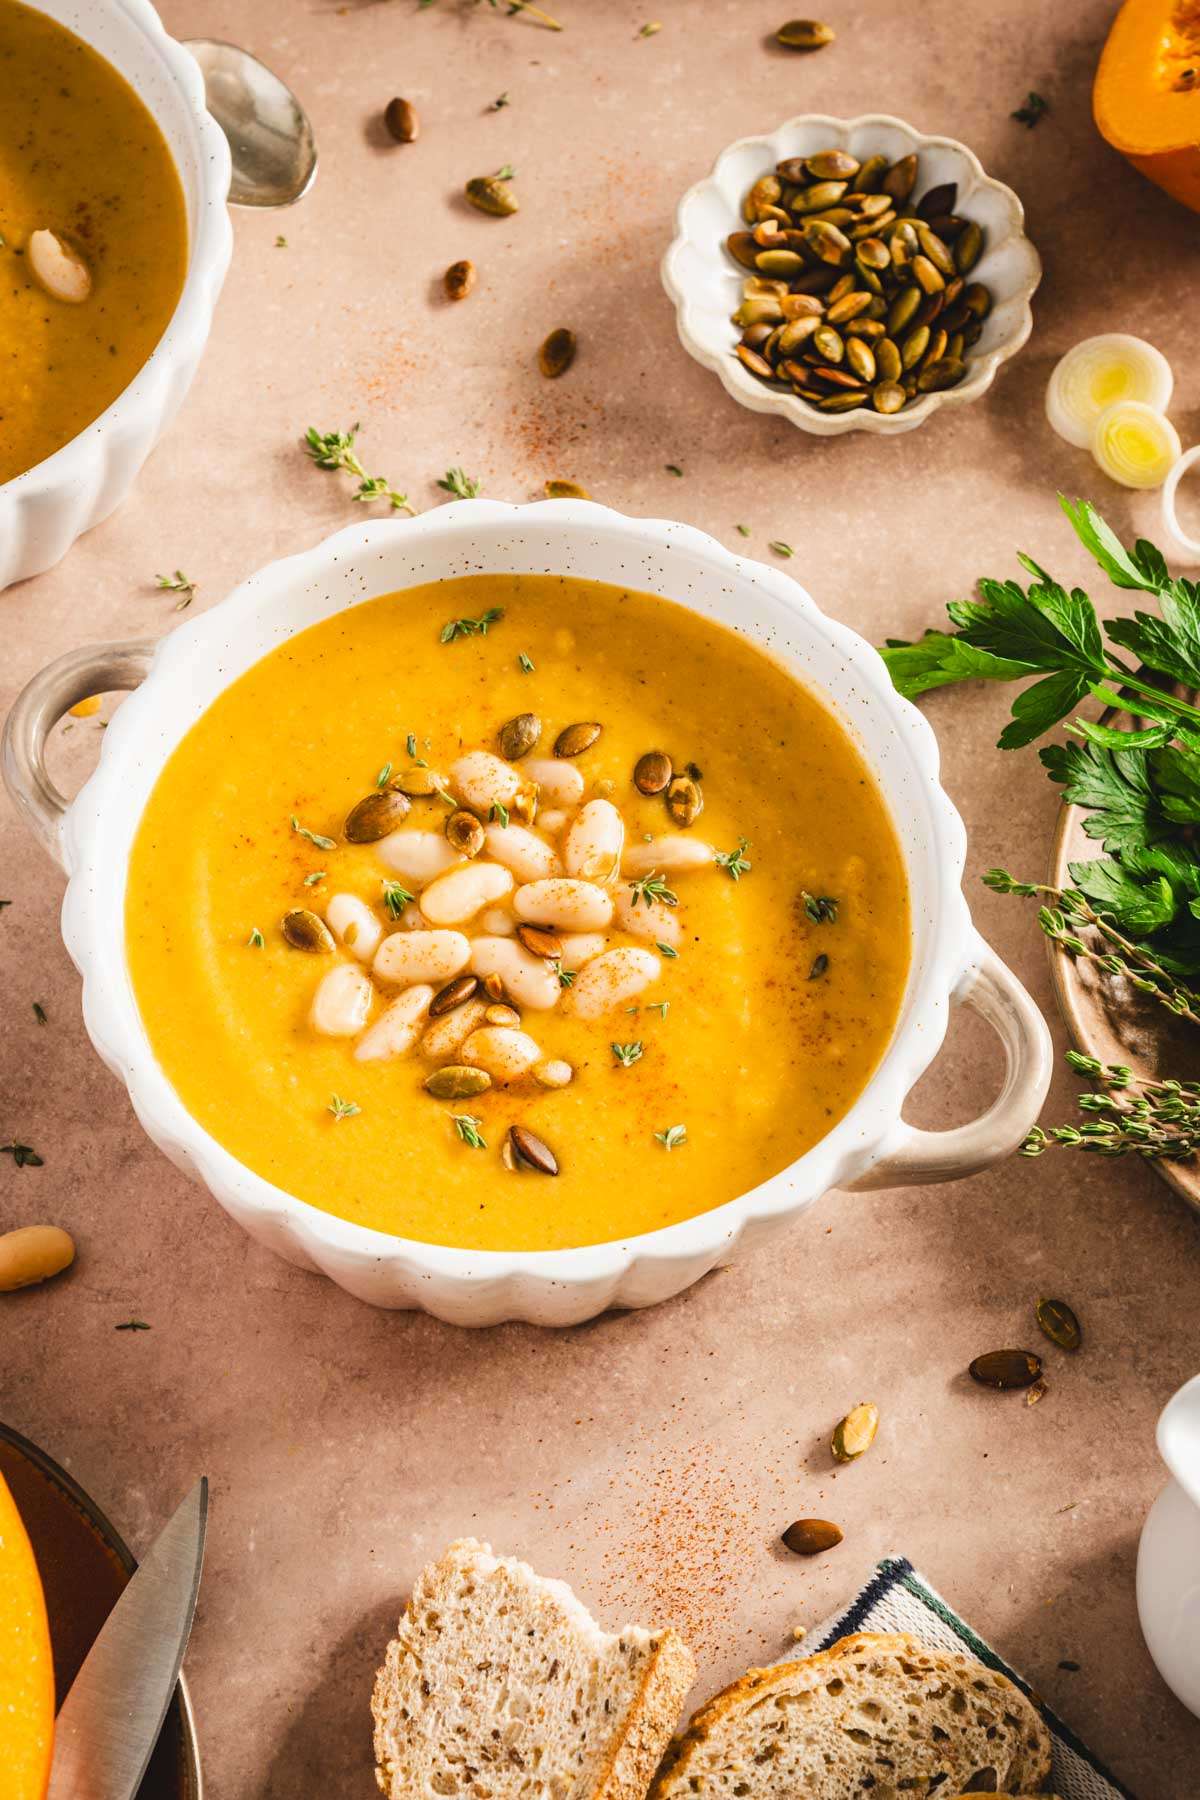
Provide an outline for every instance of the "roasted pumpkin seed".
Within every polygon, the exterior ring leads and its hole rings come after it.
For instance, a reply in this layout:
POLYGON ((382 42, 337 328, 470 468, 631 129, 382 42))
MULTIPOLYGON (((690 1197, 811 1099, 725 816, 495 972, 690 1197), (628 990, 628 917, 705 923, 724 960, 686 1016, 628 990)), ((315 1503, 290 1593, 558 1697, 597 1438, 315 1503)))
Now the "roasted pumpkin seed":
POLYGON ((444 829, 445 835, 452 847, 465 857, 474 858, 482 851, 485 843, 484 827, 475 815, 464 810, 457 810, 447 818, 444 829))
POLYGON ((821 220, 806 220, 801 229, 801 234, 807 247, 819 260, 836 268, 841 266, 849 259, 852 249, 851 239, 837 227, 821 220))
POLYGON ((904 406, 907 397, 904 388, 894 380, 883 380, 873 388, 872 399, 875 410, 884 414, 892 414, 898 412, 904 406))
POLYGON ((538 742, 542 729, 541 720, 535 713, 527 712, 511 718, 500 728, 499 743, 502 756, 509 761, 515 761, 528 754, 538 742))
POLYGON ((578 722, 565 727, 557 736, 554 747, 555 757, 572 758, 584 753, 600 738, 602 728, 600 724, 595 722, 578 722))
POLYGON ((434 1097, 440 1099, 461 1099, 475 1096, 488 1090, 492 1084, 491 1077, 485 1070, 471 1066, 450 1064, 436 1070, 425 1079, 424 1087, 434 1097))
POLYGON ((873 1403, 859 1403, 835 1426, 831 1439, 831 1453, 837 1462, 848 1463, 863 1455, 873 1442, 879 1425, 879 1408, 873 1403))
POLYGON ((870 346, 862 337, 848 337, 845 344, 846 360, 851 371, 867 383, 873 382, 876 375, 876 362, 874 354, 870 346))
POLYGON ((940 215, 953 213, 957 197, 957 184, 952 181, 936 185, 927 190, 915 206, 917 217, 928 222, 940 215))
POLYGON ((907 371, 915 368, 927 350, 930 339, 930 332, 928 326, 921 325, 912 330, 904 340, 901 346, 901 360, 903 369, 907 371))
POLYGON ((777 41, 782 47, 795 51, 809 53, 819 50, 834 41, 836 35, 832 28, 823 22, 807 19, 788 21, 779 28, 776 34, 777 41))
POLYGON ((544 484, 544 492, 548 498, 591 500, 591 493, 580 484, 570 481, 558 479, 549 479, 544 484))
POLYGON ((918 157, 914 154, 909 154, 891 165, 882 178, 880 185, 881 191, 888 195, 898 206, 902 206, 908 201, 915 185, 918 167, 918 157))
POLYGON ((539 349, 538 362, 542 375, 549 379, 558 379, 571 367, 577 352, 577 341, 574 333, 567 328, 558 328, 549 334, 539 349))
POLYGON ((970 271, 978 260, 982 250, 983 239, 981 227, 973 221, 969 221, 963 228, 953 245, 953 258, 957 270, 964 275, 970 271))
POLYGON ((932 392, 941 391, 955 386, 962 380, 966 370, 966 363, 944 356, 940 360, 933 362, 922 368, 917 378, 919 391, 924 392, 932 392))
POLYGON ((517 926, 517 937, 524 947, 533 955, 556 961, 563 955, 564 948, 561 936, 549 928, 523 923, 517 926))
POLYGON ((1077 1351, 1081 1346, 1082 1334, 1079 1322, 1072 1309, 1064 1301, 1044 1298, 1038 1301, 1036 1309, 1037 1322, 1044 1335, 1064 1351, 1077 1351))
POLYGON ((799 192, 790 209, 793 215, 807 215, 825 212, 829 208, 835 207, 846 191, 847 185, 846 181, 829 180, 816 182, 799 192))
POLYGON ((519 210, 519 203, 506 177, 498 174, 473 178, 467 182, 464 190, 467 201, 477 209, 493 216, 501 217, 513 215, 519 210))
POLYGON ((894 340, 890 336, 886 336, 873 346, 878 376, 886 382, 893 383, 897 381, 902 371, 902 363, 899 350, 894 340))
POLYGON ((826 315, 829 325, 840 326, 856 319, 870 307, 872 299, 870 292, 857 291, 844 294, 829 305, 826 315))
POLYGON ((1033 1352, 1017 1349, 1003 1349, 980 1356, 970 1363, 968 1371, 971 1378, 979 1384, 999 1390, 1014 1390, 1029 1387, 1040 1377, 1042 1370, 1041 1359, 1033 1352))
POLYGON ((735 261, 750 269, 756 268, 756 258, 759 248, 750 232, 745 231, 731 233, 726 239, 726 246, 735 261))
POLYGON ((428 1011, 431 1018, 439 1018, 461 1006, 474 997, 480 985, 477 976, 465 974, 454 978, 436 993, 430 1003, 428 1011))
POLYGON ((837 1525, 829 1521, 808 1518, 795 1521, 782 1534, 782 1541, 789 1550, 798 1555, 810 1556, 829 1550, 843 1541, 844 1534, 837 1525))
POLYGON ((389 101, 384 113, 384 121, 386 128, 393 139, 400 143, 412 143, 418 138, 420 130, 419 117, 411 102, 401 97, 395 97, 389 101))
POLYGON ((531 1170, 548 1176, 558 1176, 559 1165, 553 1152, 545 1142, 523 1126, 514 1124, 509 1128, 508 1141, 517 1167, 531 1170))
POLYGON ((922 253, 918 253, 911 260, 910 270, 912 274, 923 291, 928 295, 942 292, 945 287, 945 278, 929 258, 922 253))
POLYGON ((398 827, 410 811, 410 801, 404 793, 384 787, 368 794, 353 807, 344 821, 343 834, 347 842, 361 844, 377 842, 398 827))
POLYGON ((896 338, 912 320, 921 302, 921 290, 915 286, 905 286, 897 293, 888 310, 887 318, 888 334, 896 338))
POLYGON ((474 263, 467 258, 455 262, 448 267, 443 278, 443 285, 448 298, 453 301, 459 301, 468 296, 476 283, 477 273, 474 263))
POLYGON ((665 803, 669 816, 676 825, 682 828, 690 827, 701 814, 704 805, 702 792, 698 783, 685 774, 673 777, 666 790, 665 803))
POLYGON ((770 276, 789 277, 800 272, 805 266, 804 258, 796 251, 788 248, 772 248, 759 251, 756 260, 756 267, 765 274, 770 276))
POLYGON ((948 247, 927 224, 919 223, 916 228, 919 242, 924 255, 944 277, 953 278, 957 272, 954 258, 948 247))
POLYGON ((281 920, 281 932, 286 942, 293 948, 311 954, 331 954, 335 947, 333 936, 323 921, 309 909, 297 908, 288 911, 281 920))
POLYGON ((837 364, 841 363, 845 354, 845 347, 843 339, 833 327, 822 324, 813 335, 811 342, 816 353, 828 363, 837 364))
POLYGON ((653 750, 643 754, 635 766, 633 774, 634 784, 643 795, 652 796, 663 792, 671 781, 673 770, 671 759, 664 751, 653 750))
POLYGON ((860 389, 856 391, 844 390, 826 395, 818 402, 819 410, 832 413, 840 413, 852 411, 865 404, 869 396, 865 390, 860 389))
POLYGON ((774 379, 774 370, 772 365, 762 354, 740 342, 735 348, 735 353, 742 364, 748 371, 762 379, 769 380, 774 379))

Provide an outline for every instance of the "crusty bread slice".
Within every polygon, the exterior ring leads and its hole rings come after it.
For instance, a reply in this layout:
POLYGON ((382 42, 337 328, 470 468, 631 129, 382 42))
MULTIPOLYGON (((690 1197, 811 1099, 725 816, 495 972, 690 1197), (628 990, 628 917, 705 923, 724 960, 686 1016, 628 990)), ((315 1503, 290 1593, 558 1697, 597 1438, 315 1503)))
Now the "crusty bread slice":
POLYGON ((376 1680, 373 1702, 377 1780, 388 1800, 615 1800, 644 1800, 696 1672, 692 1656, 676 1632, 627 1628, 615 1636, 602 1631, 564 1582, 542 1579, 516 1559, 495 1556, 487 1544, 463 1539, 422 1571, 376 1680))
POLYGON ((1037 1794, 1052 1771, 1050 1736, 1035 1709, 1009 1680, 966 1655, 928 1650, 907 1636, 862 1634, 849 1637, 808 1659, 749 1672, 700 1709, 660 1770, 650 1800, 726 1800, 897 1800, 973 1789, 1037 1794))

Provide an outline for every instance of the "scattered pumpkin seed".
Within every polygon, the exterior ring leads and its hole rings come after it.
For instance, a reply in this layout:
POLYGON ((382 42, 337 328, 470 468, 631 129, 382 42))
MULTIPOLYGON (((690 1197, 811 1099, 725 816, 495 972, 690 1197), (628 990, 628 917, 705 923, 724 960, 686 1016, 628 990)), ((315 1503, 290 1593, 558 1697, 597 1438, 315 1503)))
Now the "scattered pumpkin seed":
POLYGON ((832 28, 820 21, 808 19, 799 19, 786 22, 776 32, 777 42, 786 49, 806 53, 817 51, 834 41, 836 34, 832 28))
POLYGON ((670 757, 663 751, 653 750, 643 754, 635 765, 633 777, 634 784, 643 795, 652 796, 662 793, 666 789, 672 778, 673 769, 670 757))
POLYGON ((500 217, 509 216, 519 211, 519 203, 509 184, 513 171, 507 167, 493 175, 473 178, 467 182, 464 190, 467 201, 477 209, 490 215, 500 217))
POLYGON ((398 827, 410 811, 410 800, 404 792, 385 787, 376 790, 362 799, 351 809, 344 822, 343 833, 347 843, 366 844, 378 841, 398 827))
POLYGON ((545 481, 544 490, 547 498, 570 498, 590 501, 592 497, 588 490, 579 484, 566 480, 553 479, 545 481))
POLYGON ((560 732, 555 742, 554 753, 555 757, 572 758, 584 753, 600 738, 602 728, 600 724, 595 722, 580 722, 569 725, 560 732))
POLYGON ((702 813, 704 804, 702 791, 698 783, 687 775, 676 775, 670 782, 665 791, 665 803, 667 811, 673 823, 682 828, 690 827, 702 813))
POLYGON ((434 996, 429 1005, 429 1017, 438 1018, 456 1009, 474 997, 480 985, 477 976, 464 974, 453 979, 439 990, 434 996))
POLYGON ((334 940, 327 926, 317 915, 305 908, 296 908, 288 911, 281 921, 281 932, 286 942, 294 948, 310 954, 331 954, 335 947, 334 940))
POLYGON ((482 985, 484 991, 492 1000, 501 1001, 505 998, 505 992, 501 976, 493 973, 483 978, 482 985))
POLYGON ((1073 1311, 1064 1301, 1044 1298, 1038 1301, 1036 1309, 1037 1323, 1045 1336, 1063 1350, 1074 1352, 1080 1348, 1082 1340, 1081 1328, 1077 1317, 1073 1311))
POLYGON ((558 379, 569 369, 575 358, 577 350, 577 341, 574 333, 566 328, 558 328, 550 333, 541 345, 538 355, 539 368, 545 378, 558 379))
POLYGON ((547 1144, 525 1127, 514 1124, 509 1129, 508 1140, 517 1168, 525 1168, 549 1176, 557 1176, 560 1170, 556 1157, 547 1144))
POLYGON ((389 101, 384 113, 384 121, 386 128, 393 139, 400 143, 412 143, 418 138, 420 131, 419 117, 411 102, 401 97, 395 97, 389 101))
POLYGON ((970 1363, 968 1373, 978 1384, 1000 1390, 1014 1390, 1030 1387, 1042 1374, 1041 1359, 1033 1352, 1017 1349, 1002 1349, 978 1357, 970 1363))
POLYGON ((444 829, 445 835, 452 847, 470 859, 482 852, 486 839, 483 825, 476 816, 464 810, 457 810, 447 818, 444 829))
POLYGON ((1026 1393, 1025 1404, 1030 1407, 1039 1403, 1045 1396, 1048 1390, 1048 1385, 1044 1377, 1039 1377, 1028 1389, 1026 1393))
POLYGON ((859 1403, 835 1426, 831 1439, 831 1452, 837 1462, 848 1463, 863 1455, 873 1442, 879 1425, 879 1408, 873 1403, 859 1403))
POLYGON ((477 272, 474 263, 468 259, 463 259, 450 264, 443 277, 443 285, 448 298, 453 301, 458 301, 467 297, 476 284, 477 272))
POLYGON ((424 1086, 433 1097, 440 1099, 458 1099, 476 1096, 492 1086, 491 1077, 484 1070, 468 1065, 447 1065, 435 1071, 426 1078, 424 1086))
POLYGON ((831 1549, 843 1541, 844 1533, 834 1522, 817 1519, 807 1518, 795 1521, 782 1534, 782 1542, 793 1553, 804 1556, 812 1556, 831 1549))
POLYGON ((562 957, 564 948, 561 937, 556 933, 548 928, 523 923, 517 927, 517 937, 522 944, 532 955, 556 961, 562 957))
POLYGON ((508 761, 515 761, 528 754, 538 742, 542 729, 541 719, 531 711, 511 718, 500 728, 499 739, 501 753, 508 761))

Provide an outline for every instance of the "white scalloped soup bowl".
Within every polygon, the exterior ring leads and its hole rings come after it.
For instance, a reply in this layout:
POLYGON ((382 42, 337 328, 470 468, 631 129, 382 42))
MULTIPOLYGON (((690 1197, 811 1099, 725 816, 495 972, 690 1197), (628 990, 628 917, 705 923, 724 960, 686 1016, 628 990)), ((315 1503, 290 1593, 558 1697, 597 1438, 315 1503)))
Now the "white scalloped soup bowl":
POLYGON ((516 1318, 557 1325, 579 1322, 611 1306, 642 1306, 675 1294, 741 1247, 758 1242, 838 1182, 874 1185, 941 1179, 987 1165, 1015 1148, 1036 1116, 1049 1078, 1049 1033, 1025 993, 974 931, 960 887, 966 835, 939 784, 936 740, 917 710, 896 695, 878 654, 853 632, 827 619, 790 575, 735 556, 693 527, 628 518, 593 503, 555 501, 523 506, 468 500, 436 509, 410 522, 381 521, 349 527, 313 549, 260 570, 217 607, 183 625, 158 645, 98 646, 70 654, 35 678, 13 709, 5 730, 4 773, 15 801, 70 876, 63 912, 64 941, 83 976, 84 1021, 99 1052, 124 1083, 148 1135, 184 1170, 200 1179, 251 1235, 294 1263, 321 1271, 364 1300, 390 1307, 421 1307, 457 1324, 485 1324, 516 1318), (722 623, 770 653, 829 703, 876 773, 902 843, 912 898, 912 962, 902 1013, 885 1057, 862 1096, 826 1137, 789 1168, 746 1195, 680 1223, 636 1237, 562 1252, 480 1252, 441 1247, 368 1230, 302 1203, 243 1166, 191 1117, 156 1061, 137 1008, 124 956, 126 866, 143 809, 165 761, 194 721, 243 671, 300 630, 390 590, 487 571, 556 573, 649 591, 722 623), (953 1132, 920 1132, 901 1121, 903 1100, 942 1042, 951 1000, 968 1000, 996 1025, 1009 1059, 1006 1089, 984 1117, 953 1132), (68 809, 47 783, 39 751, 48 725, 85 692, 139 683, 106 732, 98 769, 68 809))
POLYGON ((128 386, 96 419, 51 455, 0 486, 0 589, 53 566, 79 536, 109 516, 127 495, 149 453, 172 421, 195 375, 232 251, 232 231, 226 203, 230 179, 230 151, 224 135, 206 110, 203 81, 194 59, 169 36, 149 0, 27 0, 35 9, 81 37, 130 84, 161 130, 183 188, 189 236, 188 261, 183 289, 162 337, 128 386))
POLYGON ((663 258, 662 279, 675 305, 679 337, 693 358, 717 373, 728 392, 750 410, 780 414, 810 433, 827 436, 858 430, 890 435, 914 429, 942 407, 961 405, 980 396, 991 384, 999 365, 1020 350, 1032 330, 1031 298, 1042 276, 1040 258, 1024 231, 1024 208, 1012 189, 986 175, 974 153, 954 139, 923 134, 890 115, 865 115, 849 120, 808 113, 791 119, 772 134, 741 139, 720 154, 710 175, 687 191, 677 211, 677 235, 663 258), (740 334, 730 317, 741 301, 746 271, 729 256, 725 241, 732 232, 745 229, 741 203, 752 184, 782 160, 837 147, 861 159, 883 153, 893 161, 913 152, 919 156, 917 195, 950 180, 959 186, 955 212, 982 225, 985 238, 983 253, 970 278, 987 284, 995 300, 978 343, 968 353, 968 373, 956 387, 929 394, 888 416, 865 406, 846 413, 822 413, 793 393, 771 387, 749 373, 734 353, 740 334))

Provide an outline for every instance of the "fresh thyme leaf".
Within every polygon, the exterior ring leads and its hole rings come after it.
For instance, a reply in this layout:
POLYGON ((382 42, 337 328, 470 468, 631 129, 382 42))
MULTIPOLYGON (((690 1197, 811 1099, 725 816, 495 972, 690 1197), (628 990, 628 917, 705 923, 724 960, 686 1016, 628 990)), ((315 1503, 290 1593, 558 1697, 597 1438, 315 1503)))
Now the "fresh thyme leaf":
POLYGON ((497 171, 493 179, 500 181, 506 181, 514 179, 516 175, 516 171, 513 165, 509 164, 505 164, 497 171))
POLYGON ((631 1041, 626 1043, 612 1043, 611 1048, 615 1058, 622 1067, 630 1067, 642 1058, 644 1051, 644 1047, 642 1041, 631 1041))
POLYGON ((291 827, 294 832, 304 838, 316 847, 325 850, 336 848, 336 841, 329 837, 314 832, 300 824, 296 815, 291 815, 291 827))
POLYGON ((376 786, 381 789, 386 786, 391 774, 393 765, 390 761, 382 765, 376 777, 376 786))
POLYGON ((1049 110, 1049 103, 1037 93, 1030 91, 1024 104, 1010 114, 1012 120, 1022 123, 1027 129, 1032 129, 1049 110))
POLYGON ((322 870, 312 872, 305 877, 303 884, 306 887, 312 887, 322 882, 326 877, 326 871, 322 870))
POLYGON ((486 636, 490 626, 503 618, 503 609, 494 607, 486 611, 477 618, 459 618, 448 621, 443 627, 440 634, 440 642, 449 643, 460 637, 464 638, 476 635, 486 636))
POLYGON ((415 509, 411 506, 406 495, 398 493, 383 476, 368 476, 353 446, 360 426, 357 422, 348 432, 336 431, 321 433, 311 426, 307 430, 303 441, 308 454, 318 467, 330 471, 342 471, 358 478, 359 485, 351 497, 356 502, 365 504, 385 499, 391 508, 413 514, 415 509))
POLYGON ((684 473, 683 469, 679 465, 672 463, 668 463, 665 467, 666 472, 678 478, 682 478, 684 473))
POLYGON ((288 241, 285 235, 280 234, 275 237, 275 247, 280 248, 288 247, 288 241))
POLYGON ((678 906, 678 897, 668 885, 665 876, 652 871, 645 876, 630 882, 631 904, 636 907, 639 901, 647 906, 656 901, 669 907, 678 906))
POLYGON ((642 25, 636 36, 641 39, 649 38, 661 31, 663 27, 661 22, 649 22, 642 25))
POLYGON ((10 1155, 17 1168, 44 1166, 44 1160, 32 1147, 14 1140, 4 1145, 0 1145, 0 1154, 10 1155))
POLYGON ((489 817, 494 822, 498 822, 502 828, 508 828, 510 819, 509 810, 503 803, 495 802, 490 806, 489 817))
POLYGON ((672 960, 677 959, 678 955, 678 951, 673 947, 661 941, 656 941, 656 949, 666 958, 672 960))
POLYGON ((414 760, 417 756, 417 738, 415 733, 411 732, 407 734, 406 743, 407 754, 414 760))
POLYGON ((264 947, 265 941, 263 934, 259 928, 255 927, 252 930, 247 940, 247 947, 260 948, 264 947))
POLYGON ((450 1117, 460 1140, 472 1148, 484 1150, 487 1146, 481 1129, 483 1122, 481 1118, 470 1115, 451 1114, 450 1117))
POLYGON ((194 598, 197 590, 197 584, 184 574, 183 570, 177 569, 171 575, 155 574, 155 584, 158 589, 178 593, 180 597, 175 610, 182 610, 189 606, 194 598))
POLYGON ((488 111, 498 111, 508 106, 510 103, 509 93, 505 91, 498 96, 490 105, 488 111))
POLYGON ((795 552, 793 547, 781 540, 771 540, 768 547, 778 555, 786 559, 794 556, 795 552))
POLYGON ((153 1329, 149 1323, 139 1319, 132 1319, 115 1325, 113 1330, 134 1332, 147 1331, 153 1329))
POLYGON ((820 978, 826 973, 829 965, 829 956, 822 952, 815 958, 811 967, 808 979, 812 981, 820 978))
POLYGON ((684 1124, 676 1124, 662 1131, 654 1132, 655 1139, 664 1145, 665 1149, 670 1151, 687 1143, 687 1130, 684 1124))
POLYGON ((48 1022, 48 1017, 44 1006, 38 1001, 32 1002, 32 1010, 36 1020, 40 1025, 45 1026, 48 1022))
POLYGON ((661 1000, 663 1001, 647 1003, 646 1010, 659 1010, 661 1019, 666 1020, 670 1005, 670 1000, 661 1000))
POLYGON ((735 529, 742 537, 747 538, 751 535, 751 531, 749 527, 740 523, 735 525, 735 529))
POLYGON ((331 1097, 327 1110, 332 1114, 335 1122, 358 1115, 361 1109, 357 1103, 342 1098, 335 1093, 331 1097))
POLYGON ((575 980, 575 972, 565 969, 562 963, 560 959, 553 964, 554 971, 562 988, 568 988, 572 986, 575 980))
POLYGON ((802 889, 801 900, 805 914, 814 924, 836 923, 838 911, 838 900, 829 896, 815 896, 802 889))
POLYGON ((531 658, 523 651, 518 654, 518 662, 522 672, 527 674, 535 672, 535 665, 531 658))
MULTIPOLYGON (((487 0, 493 10, 505 10, 508 17, 526 13, 544 28, 555 31, 564 30, 562 24, 530 0, 487 0)), ((418 10, 427 10, 437 0, 418 0, 418 10)))
POLYGON ((384 905, 389 917, 394 920, 399 918, 408 905, 412 903, 415 897, 398 880, 384 879, 382 883, 384 905))
POLYGON ((742 875, 749 872, 753 865, 745 856, 745 852, 749 847, 749 841, 742 837, 734 850, 727 852, 714 852, 714 860, 717 866, 723 869, 733 881, 738 882, 742 875))
POLYGON ((467 499, 478 497, 481 491, 482 484, 479 480, 467 477, 461 467, 454 467, 447 470, 446 475, 436 483, 439 488, 457 497, 467 499))

